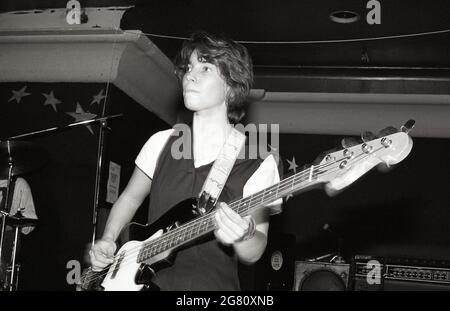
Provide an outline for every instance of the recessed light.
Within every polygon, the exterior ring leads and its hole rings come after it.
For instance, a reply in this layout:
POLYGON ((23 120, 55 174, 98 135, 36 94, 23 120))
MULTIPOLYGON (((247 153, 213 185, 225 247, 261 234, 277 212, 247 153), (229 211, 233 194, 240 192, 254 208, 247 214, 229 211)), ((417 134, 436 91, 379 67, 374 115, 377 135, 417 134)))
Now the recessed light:
POLYGON ((347 11, 344 10, 340 11, 336 11, 331 13, 329 17, 334 22, 343 24, 352 23, 358 21, 360 17, 358 13, 351 11, 347 11))

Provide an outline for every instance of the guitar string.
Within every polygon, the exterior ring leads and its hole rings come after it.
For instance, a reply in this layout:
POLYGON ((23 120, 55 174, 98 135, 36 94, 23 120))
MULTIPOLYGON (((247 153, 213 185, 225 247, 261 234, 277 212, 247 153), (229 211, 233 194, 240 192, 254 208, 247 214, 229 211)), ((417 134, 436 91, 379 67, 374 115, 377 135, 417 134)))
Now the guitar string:
MULTIPOLYGON (((292 189, 298 178, 297 183, 306 181, 308 179, 301 179, 310 175, 311 167, 309 168, 284 179, 278 183, 245 198, 238 199, 230 203, 229 204, 232 209, 236 209, 239 213, 242 204, 242 208, 247 208, 249 207, 244 205, 259 204, 267 200, 271 203, 277 199, 277 193, 286 189, 292 189), (268 198, 264 197, 269 194, 268 198), (273 193, 275 193, 275 197, 273 197, 273 193)), ((193 233, 200 223, 204 224, 210 221, 206 214, 205 217, 198 217, 186 223, 181 227, 168 232, 168 233, 151 241, 145 242, 143 248, 151 247, 158 252, 161 245, 163 248, 172 243, 176 243, 179 241, 173 241, 173 237, 179 235, 182 233, 186 234, 188 232, 193 233), (166 243, 171 240, 173 242, 166 243)), ((347 159, 350 157, 344 157, 334 162, 315 166, 313 171, 317 171, 322 167, 330 166, 347 159)), ((361 154, 353 158, 355 159, 364 154, 361 154)), ((315 177, 319 175, 315 172, 315 177)))
MULTIPOLYGON (((135 256, 131 256, 142 249, 142 245, 134 249, 130 249, 122 260, 121 259, 120 266, 122 267, 130 264, 136 262, 133 260, 135 256)), ((103 276, 105 276, 109 273, 114 273, 114 269, 110 272, 111 265, 106 268, 98 271, 96 271, 90 270, 95 274, 90 277, 91 278, 87 277, 84 279, 89 283, 96 279, 103 278, 103 276)), ((290 192, 288 191, 283 190, 288 194, 290 192)), ((272 201, 267 201, 266 204, 270 203, 272 201)), ((211 213, 206 216, 211 217, 211 213)), ((208 223, 209 222, 213 219, 208 219, 208 223)), ((257 208, 252 208, 248 210, 256 209, 257 208)))
MULTIPOLYGON (((123 258, 122 259, 119 266, 123 266, 130 263, 130 262, 126 263, 126 261, 133 259, 131 255, 133 254, 133 255, 137 252, 142 250, 143 246, 146 247, 145 245, 140 245, 140 246, 133 249, 131 249, 127 251, 127 255, 123 258)), ((96 279, 108 274, 111 267, 111 265, 108 267, 98 271, 91 271, 96 274, 89 278, 86 277, 86 281, 91 282, 96 279), (105 272, 103 274, 103 271, 107 271, 105 272)), ((311 169, 307 169, 305 170, 300 172, 283 180, 291 179, 295 180, 295 178, 300 176, 305 173, 310 173, 306 171, 308 171, 311 169)), ((264 204, 268 204, 274 201, 275 200, 271 199, 267 202, 264 203, 263 204, 264 200, 260 202, 257 206, 251 207, 252 208, 244 207, 247 208, 249 212, 253 209, 261 208, 258 205, 264 204)), ((353 158, 356 159, 361 156, 365 156, 366 157, 384 148, 385 147, 380 147, 380 148, 376 150, 369 154, 362 153, 355 157, 353 158)), ((335 172, 333 171, 338 171, 340 169, 333 170, 328 170, 322 175, 326 175, 335 172)), ((343 160, 347 159, 347 157, 345 157, 339 160, 338 160, 331 164, 334 164, 343 160)), ((329 166, 330 164, 331 163, 326 163, 328 164, 319 165, 316 167, 325 166, 329 166)), ((203 216, 205 216, 205 218, 211 218, 211 214, 208 214, 203 216)), ((289 190, 286 192, 286 188, 280 192, 285 191, 287 194, 291 191, 289 190)), ((121 253, 117 254, 119 255, 116 255, 114 259, 115 259, 121 255, 121 253)), ((238 205, 236 210, 239 210, 240 205, 238 205)), ((231 201, 230 206, 231 208, 232 203, 236 203, 231 201)), ((156 238, 154 241, 148 241, 151 242, 156 242, 156 238)), ((281 182, 277 184, 278 185, 282 184, 281 183, 281 182)), ((357 160, 360 161, 364 158, 357 160)), ((208 222, 212 220, 208 219, 208 222)), ((263 194, 264 196, 264 190, 263 192, 262 190, 263 194)), ((198 220, 198 217, 197 219, 194 220, 198 220)))
MULTIPOLYGON (((193 225, 194 221, 196 223, 203 219, 203 223, 205 221, 210 222, 211 214, 206 214, 187 223, 181 228, 177 228, 173 230, 168 232, 164 237, 158 237, 157 239, 147 242, 148 243, 157 245, 164 238, 169 239, 168 236, 173 236, 178 234, 189 227, 193 225)), ((296 178, 302 176, 307 176, 310 169, 306 169, 289 177, 283 180, 274 186, 279 185, 283 183, 288 184, 286 181, 295 181, 296 178)), ((134 248, 127 251, 127 257, 131 257, 137 251, 141 251, 145 247, 149 246, 144 244, 134 248)), ((106 271, 106 275, 109 271, 110 266, 98 271, 94 271, 96 274, 106 271)), ((252 199, 252 202, 256 198, 264 195, 264 191, 260 191, 254 194, 258 196, 252 199)), ((319 169, 320 167, 324 167, 334 164, 332 163, 325 164, 319 165, 314 169, 319 169)), ((230 208, 233 208, 240 199, 239 199, 234 202, 230 202, 230 208)), ((112 258, 115 262, 121 255, 121 252, 112 258)), ((122 258, 121 265, 128 259, 126 258, 122 258)), ((290 183, 289 183, 288 187, 291 188, 290 183)), ((97 276, 100 277, 104 275, 104 274, 97 276)), ((92 277, 88 282, 92 281, 92 277)), ((337 162, 341 160, 335 161, 337 162)))
MULTIPOLYGON (((94 275, 90 277, 86 277, 84 283, 87 282, 89 283, 97 279, 102 278, 108 274, 109 273, 113 274, 115 270, 109 271, 110 270, 111 266, 110 266, 106 269, 105 269, 98 271, 93 271, 94 275)), ((121 266, 122 267, 126 266, 135 262, 134 257, 135 256, 131 256, 131 253, 136 253, 136 251, 132 250, 130 254, 125 255, 125 256, 121 261, 119 266, 119 270, 121 266)), ((255 209, 260 208, 256 206, 247 210, 251 211, 255 209)), ((283 191, 284 195, 289 193, 291 191, 283 191)), ((268 204, 272 201, 268 200, 263 204, 268 204)), ((211 219, 207 222, 211 223, 211 219)))
MULTIPOLYGON (((128 258, 122 258, 120 265, 122 265, 122 266, 126 264, 127 259, 133 259, 130 257, 135 257, 130 255, 136 253, 136 251, 140 251, 147 245, 141 245, 133 249, 131 249, 127 251, 127 256, 128 258)), ((88 280, 89 282, 96 278, 101 277, 109 272, 111 265, 106 268, 98 271, 92 271, 96 273, 96 274, 97 275, 93 276, 88 280), (107 272, 99 275, 102 271, 106 271, 104 270, 108 270, 107 272)), ((309 169, 298 173, 285 179, 285 180, 299 177, 304 173, 309 170, 309 169)), ((381 149, 383 149, 383 147, 381 147, 370 154, 368 154, 362 153, 355 157, 353 158, 356 159, 361 156, 366 156, 366 157, 381 149)), ((274 199, 270 198, 270 200, 260 201, 258 205, 264 204, 266 205, 274 201, 274 199)), ((338 160, 333 163, 323 164, 324 165, 319 165, 316 167, 324 166, 328 166, 346 159, 347 158, 343 158, 339 160, 338 160)), ((208 214, 203 216, 208 223, 212 221, 211 217, 211 214, 208 214)), ((289 194, 291 186, 287 187, 289 188, 283 187, 287 189, 282 189, 281 193, 286 192, 286 194, 289 194), (285 191, 288 190, 287 192, 285 191)), ((155 244, 156 246, 157 239, 153 240, 155 241, 150 241, 147 243, 155 244)), ((327 170, 329 171, 325 171, 324 175, 329 174, 334 171, 333 171, 327 170)), ((256 208, 254 207, 250 208, 246 207, 242 207, 245 209, 251 210, 256 208)), ((231 201, 230 206, 231 208, 233 203, 235 204, 238 202, 232 202, 231 201)), ((197 222, 198 218, 190 222, 197 222)), ((121 255, 121 253, 119 253, 116 257, 122 256, 121 255)), ((240 204, 238 204, 237 209, 238 210, 239 210, 240 204)), ((260 191, 259 193, 263 192, 263 197, 264 195, 264 191, 260 191)), ((357 160, 361 162, 362 159, 357 160)), ((281 183, 276 184, 280 186, 281 183)), ((279 196, 281 197, 285 196, 284 194, 283 196, 279 196)), ((335 171, 338 171, 338 169, 336 170, 335 171)), ((306 181, 306 178, 305 180, 302 181, 306 181)), ((183 230, 178 230, 181 231, 183 230)))

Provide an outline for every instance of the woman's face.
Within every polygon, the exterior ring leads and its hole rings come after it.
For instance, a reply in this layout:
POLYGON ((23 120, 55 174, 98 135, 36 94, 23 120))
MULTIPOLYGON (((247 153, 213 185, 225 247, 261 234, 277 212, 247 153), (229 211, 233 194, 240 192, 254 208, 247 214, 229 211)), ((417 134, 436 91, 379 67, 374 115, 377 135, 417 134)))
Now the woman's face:
POLYGON ((195 50, 191 55, 186 71, 182 81, 184 101, 186 108, 195 112, 210 110, 226 104, 226 98, 229 88, 225 81, 220 74, 219 69, 214 64, 208 63, 202 58, 199 59, 197 52, 195 50))

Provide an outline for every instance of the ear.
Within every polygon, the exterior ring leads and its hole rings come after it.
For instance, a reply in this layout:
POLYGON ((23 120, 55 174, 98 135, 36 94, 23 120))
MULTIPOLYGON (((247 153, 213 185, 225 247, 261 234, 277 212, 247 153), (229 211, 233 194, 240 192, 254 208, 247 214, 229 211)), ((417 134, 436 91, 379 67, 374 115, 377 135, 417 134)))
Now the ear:
POLYGON ((225 86, 225 93, 226 103, 228 107, 228 102, 232 100, 234 96, 234 94, 232 89, 227 83, 225 86))

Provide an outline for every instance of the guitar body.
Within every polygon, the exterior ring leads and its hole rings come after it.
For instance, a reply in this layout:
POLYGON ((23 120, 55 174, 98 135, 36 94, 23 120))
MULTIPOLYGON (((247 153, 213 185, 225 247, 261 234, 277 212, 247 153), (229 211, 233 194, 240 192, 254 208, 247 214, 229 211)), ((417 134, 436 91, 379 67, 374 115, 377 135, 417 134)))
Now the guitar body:
POLYGON ((161 228, 165 233, 197 217, 195 206, 197 201, 195 198, 190 198, 179 203, 167 212, 151 225, 147 225, 131 224, 129 228, 132 230, 138 240, 130 241, 126 243, 117 251, 114 263, 109 266, 108 271, 92 271, 90 267, 84 271, 78 290, 130 291, 151 290, 158 290, 158 287, 150 281, 156 272, 168 266, 172 265, 175 258, 175 248, 158 254, 142 263, 138 263, 138 255, 145 242, 151 241, 161 228), (176 222, 172 221, 177 218, 176 222))

